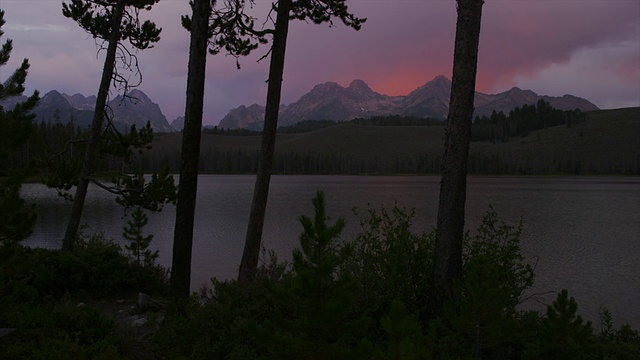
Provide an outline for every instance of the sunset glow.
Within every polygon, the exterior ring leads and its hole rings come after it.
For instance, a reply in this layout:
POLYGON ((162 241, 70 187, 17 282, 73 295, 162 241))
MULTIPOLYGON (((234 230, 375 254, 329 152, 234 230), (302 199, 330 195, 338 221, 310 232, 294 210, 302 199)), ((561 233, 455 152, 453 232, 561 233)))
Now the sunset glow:
MULTIPOLYGON (((488 1, 484 7, 478 67, 477 90, 486 93, 498 93, 516 86, 545 95, 560 96, 568 93, 585 98, 602 108, 640 106, 640 1, 580 1, 572 0, 544 1, 488 1)), ((361 31, 356 32, 338 23, 332 28, 299 22, 292 23, 288 40, 282 98, 284 103, 292 103, 318 83, 333 81, 347 87, 353 79, 363 79, 374 91, 389 95, 405 95, 439 75, 451 78, 456 15, 454 1, 384 1, 350 1, 350 10, 356 15, 368 18, 361 31)), ((60 1, 22 0, 4 0, 0 6, 6 13, 5 37, 14 39, 14 51, 10 64, 13 68, 26 56, 32 65, 27 85, 27 91, 40 90, 43 94, 54 89, 71 94, 79 92, 89 96, 96 93, 102 67, 93 39, 61 14, 60 1)), ((147 16, 163 28, 160 41, 155 48, 138 53, 143 77, 142 91, 159 104, 169 120, 183 114, 189 38, 187 33, 180 25, 180 15, 189 13, 188 1, 161 1, 147 16)), ((231 109, 241 105, 264 104, 265 98, 268 60, 256 61, 268 51, 265 46, 241 61, 242 69, 236 70, 234 58, 221 55, 208 57, 205 123, 214 125, 231 109)), ((256 7, 257 14, 271 2, 259 0, 256 7)))

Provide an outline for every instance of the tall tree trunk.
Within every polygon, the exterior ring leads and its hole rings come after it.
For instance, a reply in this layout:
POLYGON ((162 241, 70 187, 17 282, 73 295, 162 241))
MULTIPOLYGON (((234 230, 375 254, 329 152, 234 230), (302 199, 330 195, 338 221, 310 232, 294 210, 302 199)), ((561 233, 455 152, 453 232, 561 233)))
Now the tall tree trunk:
POLYGON ((256 274, 268 196, 275 144, 283 75, 286 44, 288 34, 289 16, 292 0, 280 0, 278 4, 277 15, 274 33, 269 73, 264 125, 259 162, 244 250, 239 270, 238 281, 247 282, 254 280, 256 274))
POLYGON ((483 0, 457 0, 457 20, 453 72, 449 114, 447 118, 445 148, 443 163, 437 223, 433 282, 434 314, 438 314, 444 302, 450 296, 452 283, 462 275, 462 244, 465 220, 466 182, 470 134, 474 104, 474 98, 480 29, 483 0))
POLYGON ((211 11, 210 0, 194 0, 192 22, 190 32, 190 50, 188 70, 185 117, 183 133, 179 187, 176 210, 171 277, 170 282, 171 290, 174 297, 185 298, 190 295, 190 285, 193 231, 196 200, 202 121, 208 39, 209 18, 211 11))
POLYGON ((93 166, 97 155, 99 142, 103 124, 107 98, 113 75, 116 58, 116 53, 118 44, 120 37, 120 27, 125 7, 125 0, 119 0, 115 7, 112 22, 111 32, 108 44, 106 56, 104 64, 93 116, 90 136, 87 147, 80 176, 78 182, 70 216, 62 246, 64 250, 72 250, 75 243, 89 183, 89 178, 93 171, 93 166))

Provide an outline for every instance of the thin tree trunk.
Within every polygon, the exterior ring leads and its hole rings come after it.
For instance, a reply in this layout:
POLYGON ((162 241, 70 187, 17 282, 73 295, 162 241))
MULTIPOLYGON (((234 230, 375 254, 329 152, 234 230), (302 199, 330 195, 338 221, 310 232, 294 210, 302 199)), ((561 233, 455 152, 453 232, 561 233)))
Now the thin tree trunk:
POLYGON ((93 171, 93 166, 97 155, 100 136, 104 119, 104 114, 109 90, 113 75, 117 48, 120 37, 120 26, 124 11, 125 5, 125 0, 120 0, 116 5, 113 14, 111 32, 108 44, 107 51, 93 117, 90 136, 77 186, 70 217, 63 241, 63 250, 73 250, 77 235, 89 183, 89 178, 93 171))
POLYGON ((452 282, 460 278, 462 270, 462 244, 464 229, 467 167, 475 87, 482 6, 484 0, 457 0, 457 20, 452 85, 449 114, 447 118, 445 148, 440 189, 435 250, 433 286, 432 294, 435 298, 434 311, 436 315, 440 312, 442 305, 450 295, 452 282))
POLYGON ((291 7, 291 0, 279 0, 270 63, 264 126, 258 168, 243 255, 239 269, 238 282, 248 282, 253 280, 256 274, 268 196, 273 157, 275 148, 276 134, 281 92, 287 36, 289 23, 289 15, 291 7))
POLYGON ((208 24, 211 8, 209 0, 195 0, 193 7, 192 25, 190 31, 190 50, 188 70, 185 118, 183 133, 179 189, 176 210, 176 220, 174 234, 172 265, 170 284, 173 296, 179 298, 187 298, 190 293, 190 285, 193 231, 196 200, 202 121, 208 39, 208 24))

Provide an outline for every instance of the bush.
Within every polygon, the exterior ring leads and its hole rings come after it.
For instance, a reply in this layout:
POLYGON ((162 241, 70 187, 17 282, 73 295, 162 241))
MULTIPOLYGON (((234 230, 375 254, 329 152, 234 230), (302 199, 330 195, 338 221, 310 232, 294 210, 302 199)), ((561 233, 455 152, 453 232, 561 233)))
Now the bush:
POLYGON ((597 347, 602 359, 614 359, 625 360, 640 359, 640 333, 636 330, 632 329, 628 324, 624 324, 618 329, 613 329, 613 321, 611 318, 611 323, 607 330, 602 332, 597 338, 597 347))
POLYGON ((79 300, 110 299, 124 297, 134 292, 143 291, 155 295, 166 293, 166 271, 158 266, 142 266, 123 255, 119 246, 105 239, 102 233, 82 238, 75 250, 71 252, 25 247, 15 243, 0 244, 0 323, 0 327, 18 328, 15 334, 11 334, 0 349, 0 359, 121 359, 123 339, 116 331, 114 319, 103 315, 97 310, 88 305, 77 307, 79 300))
POLYGON ((456 349, 473 349, 467 356, 495 358, 511 358, 524 349, 525 344, 512 334, 518 329, 519 316, 515 307, 521 303, 524 291, 531 287, 534 281, 534 271, 520 253, 519 239, 522 231, 522 220, 516 225, 510 225, 500 221, 492 207, 483 217, 482 222, 474 236, 466 234, 463 244, 463 270, 462 277, 457 287, 458 298, 449 304, 449 320, 452 320, 452 328, 456 333, 457 341, 462 341, 461 345, 453 343, 456 349))
POLYGON ((10 311, 4 312, 5 320, 12 326, 18 329, 0 349, 0 358, 9 359, 119 359, 120 337, 116 330, 114 320, 105 317, 96 310, 90 307, 76 307, 74 303, 66 301, 57 301, 47 304, 32 304, 28 306, 10 306, 10 311))
POLYGON ((199 296, 194 295, 185 303, 173 304, 160 330, 154 335, 152 348, 155 355, 161 359, 261 359, 266 350, 256 339, 256 327, 273 316, 275 309, 272 287, 277 286, 275 280, 266 277, 258 276, 252 283, 241 284, 236 281, 219 281, 212 278, 212 289, 202 289, 199 296))
POLYGON ((256 340, 255 329, 268 319, 272 317, 275 309, 274 288, 280 285, 285 277, 290 276, 288 262, 279 262, 274 252, 263 250, 256 278, 252 283, 241 284, 234 280, 222 281, 211 279, 211 288, 202 287, 198 294, 192 295, 186 302, 176 301, 169 306, 164 323, 153 339, 152 350, 156 357, 163 359, 260 359, 266 351, 256 340))
POLYGON ((157 294, 166 293, 167 271, 157 265, 144 267, 130 260, 121 253, 121 248, 110 240, 106 240, 101 233, 86 238, 73 252, 35 248, 28 248, 17 245, 0 245, 0 258, 2 262, 0 269, 0 290, 9 297, 14 296, 14 301, 33 301, 46 297, 57 298, 66 294, 77 294, 83 296, 104 296, 108 297, 140 291, 157 294))
POLYGON ((434 232, 415 234, 410 230, 416 211, 399 208, 396 204, 390 212, 383 208, 379 210, 369 209, 360 219, 361 232, 346 247, 348 252, 341 270, 353 277, 359 285, 358 293, 358 309, 374 319, 380 319, 388 310, 395 299, 401 301, 409 312, 420 316, 425 314, 433 261, 434 232))
POLYGON ((490 359, 561 358, 636 359, 640 354, 640 334, 625 325, 616 331, 609 313, 600 335, 594 335, 592 327, 576 314, 577 303, 562 292, 545 317, 534 311, 516 311, 524 292, 533 284, 534 272, 520 253, 519 239, 523 222, 513 225, 502 223, 492 208, 488 211, 475 235, 466 234, 464 242, 463 275, 457 284, 454 298, 444 306, 445 316, 430 320, 425 313, 431 298, 429 291, 433 258, 433 233, 414 234, 411 229, 414 212, 395 207, 391 210, 368 210, 361 219, 362 230, 351 242, 338 241, 343 224, 340 219, 331 225, 324 211, 324 198, 320 192, 314 200, 315 217, 300 217, 303 228, 299 248, 294 251, 292 268, 280 262, 272 255, 269 262, 263 265, 256 280, 249 284, 213 281, 213 288, 202 292, 169 316, 154 339, 156 355, 164 359, 267 359, 306 358, 427 359, 435 355, 443 359, 474 358, 490 359))
MULTIPOLYGON (((408 360, 429 359, 433 358, 434 339, 432 335, 428 337, 423 335, 420 324, 414 315, 407 313, 405 306, 398 300, 392 302, 388 314, 383 317, 380 322, 388 338, 388 348, 385 352, 379 349, 374 351, 375 359, 384 360, 382 359, 397 360, 404 359, 408 360)), ((431 330, 430 335, 434 334, 431 330)))
POLYGON ((192 298, 185 310, 168 319, 154 339, 156 354, 162 358, 227 359, 263 359, 304 358, 311 356, 318 358, 354 358, 353 341, 358 341, 358 330, 365 328, 365 321, 351 318, 352 291, 356 284, 350 279, 337 273, 338 266, 343 260, 339 245, 336 241, 344 225, 343 220, 339 220, 333 225, 329 225, 324 210, 324 198, 322 192, 313 200, 316 211, 313 219, 305 216, 299 217, 304 229, 300 237, 301 247, 294 251, 293 271, 287 271, 287 266, 278 262, 272 255, 269 262, 263 265, 256 280, 248 284, 240 284, 234 281, 222 282, 212 279, 213 289, 202 292, 200 299, 192 298))

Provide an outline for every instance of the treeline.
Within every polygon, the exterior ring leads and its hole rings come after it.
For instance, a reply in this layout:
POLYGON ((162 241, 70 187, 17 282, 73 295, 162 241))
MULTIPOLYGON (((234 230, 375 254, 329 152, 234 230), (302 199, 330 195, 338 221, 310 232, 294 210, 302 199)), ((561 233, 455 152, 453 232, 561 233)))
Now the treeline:
MULTIPOLYGON (((371 158, 360 157, 352 154, 308 152, 304 153, 290 152, 275 152, 273 170, 274 174, 291 174, 324 175, 332 174, 379 175, 403 174, 422 175, 440 173, 442 156, 438 153, 409 154, 394 156, 378 156, 371 158)), ((550 157, 543 155, 484 153, 480 151, 472 151, 469 156, 468 169, 469 174, 484 175, 502 174, 507 175, 531 175, 554 174, 585 175, 610 174, 633 175, 640 174, 640 156, 633 165, 623 160, 594 164, 577 157, 559 155, 550 157)), ((201 155, 200 172, 211 174, 256 174, 259 153, 240 149, 233 151, 217 148, 204 149, 201 155)), ((168 165, 171 172, 176 172, 179 165, 179 155, 170 155, 164 152, 163 156, 157 157, 146 155, 141 156, 137 165, 146 171, 159 171, 168 165)))
POLYGON ((424 126, 443 125, 444 121, 432 118, 424 118, 413 116, 390 115, 388 116, 375 116, 368 118, 357 118, 349 121, 349 123, 361 125, 374 126, 424 126))
MULTIPOLYGON (((273 173, 280 174, 301 174, 316 175, 339 174, 428 174, 439 173, 441 164, 441 154, 423 154, 416 156, 409 154, 398 156, 384 156, 369 158, 343 153, 327 153, 309 152, 301 153, 293 151, 287 152, 276 152, 273 161, 273 173)), ((251 152, 243 149, 227 150, 216 147, 202 149, 199 169, 201 173, 220 174, 256 174, 259 155, 257 151, 251 152)), ((172 172, 177 171, 179 164, 179 156, 163 151, 161 156, 150 154, 143 155, 137 163, 139 167, 148 171, 154 171, 168 165, 172 172)))
MULTIPOLYGON (((28 168, 31 175, 49 181, 53 181, 57 178, 67 178, 77 176, 83 161, 90 128, 75 125, 71 122, 64 123, 60 122, 49 122, 43 120, 32 124, 29 138, 9 158, 5 159, 5 169, 11 170, 24 168, 28 168)), ((95 170, 103 174, 108 173, 127 172, 132 170, 132 164, 110 153, 105 153, 96 159, 95 170)), ((101 149, 111 146, 115 138, 106 136, 99 145, 101 149)), ((141 156, 141 153, 135 153, 132 157, 141 156)))
POLYGON ((71 163, 75 161, 80 161, 84 155, 85 145, 83 139, 87 138, 89 129, 85 127, 75 126, 71 123, 50 122, 40 121, 42 122, 32 124, 29 138, 7 159, 6 168, 10 170, 29 167, 32 173, 42 173, 45 167, 52 163, 54 160, 64 163, 71 163))
MULTIPOLYGON (((611 174, 634 175, 640 174, 640 153, 617 154, 607 150, 611 145, 604 144, 593 135, 603 133, 598 126, 582 137, 587 114, 577 111, 560 111, 541 100, 535 105, 527 105, 515 109, 507 116, 498 112, 488 118, 479 118, 473 126, 472 135, 476 141, 471 144, 468 167, 469 174, 499 174, 522 175, 549 174, 611 174), (602 151, 587 153, 574 145, 572 151, 563 150, 558 144, 549 143, 539 148, 524 149, 518 142, 504 140, 507 133, 522 139, 522 131, 529 131, 540 126, 552 127, 575 140, 603 145, 602 151), (582 123, 581 127, 567 128, 582 123)), ((294 147, 279 151, 276 145, 273 172, 279 174, 433 174, 440 173, 442 154, 433 147, 418 151, 394 151, 398 142, 407 141, 401 135, 382 143, 373 140, 366 150, 358 148, 358 152, 338 151, 332 147, 342 147, 341 141, 327 139, 328 148, 312 150, 294 147)), ((54 172, 71 173, 78 170, 85 148, 84 139, 88 138, 88 129, 67 123, 42 121, 32 126, 32 137, 9 159, 5 159, 5 169, 18 169, 30 164, 35 170, 36 176, 54 172)), ((212 128, 204 133, 221 136, 201 148, 200 169, 201 173, 228 174, 255 174, 257 169, 259 141, 257 133, 242 129, 228 130, 212 128), (234 139, 231 135, 248 135, 234 139)), ((178 173, 180 164, 180 150, 178 144, 170 140, 177 134, 157 134, 156 138, 166 140, 154 143, 152 149, 136 154, 131 164, 112 157, 100 157, 97 169, 101 172, 120 173, 139 168, 145 172, 160 171, 166 167, 173 173, 178 173)), ((442 124, 434 120, 395 116, 353 120, 349 123, 374 126, 422 126, 420 131, 440 131, 438 127, 426 129, 424 124, 442 124)), ((280 129, 283 133, 296 134, 338 125, 332 121, 307 121, 280 129)), ((594 122, 609 129, 619 129, 614 115, 594 122)), ((544 134, 538 134, 525 141, 533 143, 546 139, 544 134)), ((343 130, 353 132, 350 136, 365 136, 356 127, 343 130)), ((628 114, 620 118, 632 118, 635 114, 628 114)), ((618 131, 625 132, 622 126, 618 131)))
MULTIPOLYGON (((475 117, 472 127, 472 141, 490 141, 494 143, 505 142, 510 138, 525 137, 533 131, 561 125, 570 128, 574 125, 586 121, 587 114, 578 109, 572 110, 559 110, 553 107, 550 103, 540 98, 536 104, 525 104, 510 111, 508 115, 501 111, 496 113, 495 109, 490 116, 475 117)), ((328 120, 307 120, 292 125, 279 127, 277 133, 302 133, 314 131, 340 124, 352 124, 370 126, 432 126, 445 125, 442 120, 431 118, 423 118, 412 116, 390 115, 388 116, 375 116, 367 118, 357 118, 349 121, 339 122, 328 120)), ((216 127, 205 127, 202 133, 218 135, 243 136, 258 136, 262 132, 246 129, 227 129, 216 127)))
MULTIPOLYGON (((278 127, 277 133, 300 133, 309 132, 337 125, 338 122, 330 120, 307 120, 291 125, 278 127)), ((263 131, 258 131, 245 128, 231 129, 220 128, 217 126, 208 126, 203 128, 203 134, 205 134, 239 136, 252 136, 261 135, 263 131)))
POLYGON ((302 133, 314 131, 329 127, 336 126, 338 122, 331 120, 306 120, 292 125, 286 126, 282 126, 277 129, 277 133, 302 133))
MULTIPOLYGON (((304 133, 318 130, 342 124, 352 124, 370 126, 422 126, 443 125, 443 121, 431 118, 423 118, 412 116, 390 115, 386 116, 376 116, 368 118, 356 118, 352 120, 339 122, 331 120, 305 120, 292 125, 284 126, 280 126, 277 130, 278 133, 304 133)), ((261 135, 262 131, 257 131, 244 128, 232 129, 219 128, 218 126, 208 126, 203 128, 203 133, 217 135, 244 136, 252 136, 261 135)))
POLYGON ((519 137, 525 137, 534 130, 544 129, 553 126, 564 125, 570 128, 575 124, 581 123, 586 121, 587 115, 579 109, 565 111, 556 109, 549 103, 540 98, 536 104, 528 105, 526 104, 521 107, 516 107, 506 115, 501 111, 499 112, 493 111, 490 117, 484 116, 476 118, 472 126, 471 141, 490 141, 494 143, 505 142, 510 138, 519 137))
POLYGON ((610 174, 627 175, 636 175, 640 174, 640 157, 637 158, 636 164, 629 164, 623 160, 595 164, 576 156, 566 155, 559 155, 555 156, 516 154, 507 155, 495 153, 485 154, 479 151, 476 151, 469 154, 468 170, 469 174, 488 175, 502 174, 507 175, 539 175, 554 174, 577 175, 606 175, 610 174))
POLYGON ((222 135, 237 136, 253 136, 260 135, 262 132, 243 128, 234 129, 230 129, 220 128, 217 126, 205 126, 202 130, 202 134, 222 135))

